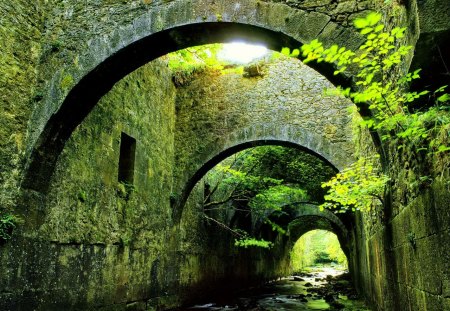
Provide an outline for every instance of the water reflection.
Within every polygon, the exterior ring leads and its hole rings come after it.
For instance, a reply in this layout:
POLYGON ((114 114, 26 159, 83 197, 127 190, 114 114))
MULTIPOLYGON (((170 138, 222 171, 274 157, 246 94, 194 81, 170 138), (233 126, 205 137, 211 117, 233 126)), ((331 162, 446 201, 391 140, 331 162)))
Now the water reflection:
POLYGON ((260 288, 243 292, 231 301, 221 304, 211 303, 189 307, 181 310, 241 310, 252 311, 315 310, 325 310, 368 311, 363 302, 357 298, 357 296, 349 281, 348 274, 331 268, 321 268, 323 269, 301 274, 270 283, 260 288))

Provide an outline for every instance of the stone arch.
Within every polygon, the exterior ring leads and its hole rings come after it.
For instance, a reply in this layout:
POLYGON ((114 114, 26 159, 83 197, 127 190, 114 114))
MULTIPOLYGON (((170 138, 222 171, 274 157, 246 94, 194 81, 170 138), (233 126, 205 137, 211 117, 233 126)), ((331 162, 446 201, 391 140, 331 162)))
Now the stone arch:
POLYGON ((289 227, 289 238, 285 245, 285 249, 287 254, 292 249, 296 241, 305 234, 310 231, 315 230, 324 230, 333 233, 337 236, 340 246, 346 257, 348 262, 351 262, 351 258, 352 254, 350 241, 348 236, 342 234, 342 232, 333 227, 334 223, 325 218, 321 216, 315 216, 310 215, 306 216, 302 216, 298 218, 291 223, 289 227))
MULTIPOLYGON (((316 204, 299 202, 290 204, 283 207, 283 211, 287 214, 283 214, 283 219, 279 220, 282 223, 288 224, 288 238, 284 240, 284 244, 283 247, 287 254, 301 236, 310 231, 319 229, 329 231, 337 235, 342 249, 348 258, 351 254, 350 249, 350 237, 348 229, 344 222, 337 216, 329 210, 320 210, 316 204)), ((261 230, 263 223, 256 221, 255 224, 255 232, 261 230)))
MULTIPOLYGON (((317 224, 317 228, 311 227, 314 229, 320 229, 332 231, 334 233, 339 237, 343 239, 347 239, 348 235, 348 230, 344 223, 340 218, 330 211, 325 209, 321 211, 316 204, 299 202, 286 205, 282 209, 287 213, 285 217, 286 217, 289 224, 294 222, 303 218, 319 219, 320 218, 324 220, 321 224, 317 224)), ((295 241, 304 233, 302 229, 298 232, 294 232, 294 238, 291 240, 295 241)), ((258 231, 262 224, 262 223, 257 221, 255 224, 255 231, 258 231)), ((310 231, 310 226, 304 228, 304 229, 310 231)), ((314 225, 317 222, 313 222, 314 225)))
POLYGON ((215 143, 204 149, 210 151, 202 155, 202 162, 197 166, 193 166, 185 173, 186 177, 186 182, 181 186, 180 197, 175 205, 175 219, 179 218, 185 203, 194 187, 206 173, 223 160, 232 155, 240 151, 257 146, 268 145, 278 145, 300 149, 321 159, 332 167, 337 171, 341 170, 352 162, 352 156, 350 151, 346 151, 340 148, 337 148, 337 144, 332 143, 323 136, 314 133, 300 126, 268 124, 256 124, 252 126, 237 130, 227 137, 226 142, 222 145, 215 143))
MULTIPOLYGON (((169 52, 191 46, 225 41, 237 37, 253 42, 264 42, 270 49, 278 50, 284 46, 297 48, 302 43, 317 37, 329 42, 332 38, 339 37, 342 44, 358 46, 360 42, 358 35, 331 21, 331 17, 321 13, 304 11, 279 3, 269 3, 253 0, 245 0, 235 3, 226 0, 216 1, 193 0, 193 1, 174 1, 169 3, 152 5, 134 10, 128 22, 99 35, 91 33, 74 43, 75 49, 82 49, 76 53, 73 64, 66 64, 53 73, 40 104, 33 114, 30 124, 30 134, 27 144, 27 150, 29 157, 23 187, 45 192, 58 157, 71 134, 96 104, 101 97, 109 91, 114 84, 126 75, 144 64, 169 52)), ((341 84, 349 83, 345 77, 332 77, 333 68, 323 65, 318 67, 320 73, 341 84)))

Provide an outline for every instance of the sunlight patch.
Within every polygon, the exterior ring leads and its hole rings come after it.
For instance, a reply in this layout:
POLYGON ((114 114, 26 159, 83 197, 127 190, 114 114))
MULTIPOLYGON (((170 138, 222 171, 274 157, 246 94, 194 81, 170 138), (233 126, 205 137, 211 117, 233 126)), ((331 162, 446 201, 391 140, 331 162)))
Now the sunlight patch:
POLYGON ((268 54, 268 49, 261 45, 255 45, 242 42, 234 42, 232 43, 223 44, 223 48, 218 54, 218 59, 234 63, 245 64, 262 57, 268 54))

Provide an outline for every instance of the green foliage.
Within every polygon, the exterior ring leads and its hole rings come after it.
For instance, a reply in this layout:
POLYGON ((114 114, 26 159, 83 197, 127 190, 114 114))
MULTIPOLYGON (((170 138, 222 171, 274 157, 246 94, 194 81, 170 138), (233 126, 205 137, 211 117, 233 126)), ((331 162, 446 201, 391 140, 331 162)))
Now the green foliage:
POLYGON ((61 88, 65 90, 70 88, 72 87, 74 83, 74 78, 69 74, 65 74, 60 83, 61 88))
POLYGON ((172 53, 168 54, 168 64, 170 69, 176 72, 184 71, 185 72, 192 72, 198 69, 206 66, 218 69, 222 69, 224 64, 220 62, 217 57, 218 52, 222 49, 222 44, 211 44, 209 45, 205 45, 192 47, 188 48, 172 53))
POLYGON ((87 195, 86 191, 85 191, 81 189, 78 193, 78 197, 77 195, 79 201, 83 203, 87 200, 87 195))
POLYGON ((339 240, 335 234, 324 230, 313 230, 306 233, 299 238, 295 244, 290 254, 291 260, 291 268, 296 272, 315 265, 326 263, 333 263, 347 267, 347 259, 340 246, 339 240))
POLYGON ((269 241, 265 241, 265 240, 248 237, 244 237, 235 240, 235 246, 246 248, 251 247, 256 247, 265 248, 267 249, 272 247, 273 243, 269 241))
POLYGON ((5 212, 0 215, 0 239, 5 241, 11 239, 13 230, 20 221, 20 219, 16 216, 10 213, 6 212, 5 212))
POLYGON ((337 209, 341 212, 348 210, 356 211, 357 210, 365 212, 370 211, 374 198, 378 199, 382 204, 385 185, 389 179, 386 175, 381 174, 376 168, 373 159, 367 159, 361 157, 354 163, 340 172, 330 180, 322 184, 322 187, 329 187, 328 193, 325 197, 326 202, 320 206, 320 208, 337 209))
MULTIPOLYGON (((380 23, 382 14, 370 13, 367 17, 355 20, 355 26, 366 39, 365 43, 356 52, 336 45, 326 48, 318 40, 314 40, 309 44, 302 46, 302 54, 305 58, 305 62, 312 61, 334 63, 337 67, 335 74, 343 73, 350 67, 357 71, 355 78, 357 90, 337 88, 336 93, 349 97, 356 105, 364 104, 369 106, 373 116, 362 121, 362 125, 382 132, 384 140, 395 137, 410 139, 426 148, 431 152, 447 149, 447 144, 431 143, 433 139, 428 139, 430 131, 424 121, 430 119, 435 119, 438 112, 447 115, 444 111, 448 109, 447 104, 450 98, 449 94, 444 94, 445 87, 440 88, 432 93, 427 90, 419 92, 410 92, 406 91, 410 82, 419 78, 420 69, 398 78, 396 74, 397 67, 401 64, 405 56, 411 52, 412 46, 399 45, 398 41, 404 39, 406 28, 397 27, 388 32, 384 31, 384 25, 380 23), (411 104, 426 95, 432 95, 436 100, 436 107, 427 111, 409 112, 411 104)), ((439 122, 433 125, 436 127, 449 125, 439 122)))
POLYGON ((308 196, 305 190, 284 185, 275 185, 259 192, 250 200, 249 205, 252 209, 256 211, 267 210, 281 210, 281 207, 288 204, 307 200, 308 196))
MULTIPOLYGON (((450 150, 448 135, 450 128, 449 105, 450 95, 445 93, 445 86, 431 92, 427 90, 419 91, 408 91, 409 83, 419 78, 420 69, 402 76, 398 68, 406 56, 411 53, 412 47, 399 44, 404 39, 406 28, 397 27, 385 32, 385 27, 381 22, 382 14, 370 13, 367 17, 354 20, 354 25, 365 38, 365 42, 356 52, 333 44, 330 48, 325 48, 321 42, 314 40, 301 48, 305 62, 315 61, 331 63, 336 66, 335 74, 342 74, 350 69, 355 73, 354 78, 356 89, 338 87, 335 91, 328 92, 349 97, 357 106, 366 105, 370 110, 372 115, 361 120, 360 126, 379 132, 383 140, 396 145, 397 149, 407 148, 412 153, 426 151, 431 158, 438 156, 442 161, 443 170, 450 165, 448 160, 444 160, 450 150), (434 101, 434 106, 428 109, 416 109, 417 102, 425 96, 434 101)), ((388 178, 374 171, 371 162, 362 158, 323 186, 331 187, 326 197, 327 203, 321 206, 334 208, 341 206, 345 209, 369 211, 373 196, 381 199, 382 189, 388 178)))
POLYGON ((271 225, 272 229, 272 231, 278 232, 278 233, 283 235, 287 233, 287 230, 285 229, 281 226, 275 222, 267 218, 265 221, 265 223, 271 225))
POLYGON ((321 187, 322 182, 331 178, 335 173, 333 168, 323 161, 312 155, 294 148, 290 148, 279 146, 263 146, 251 149, 251 152, 245 153, 245 157, 242 157, 243 164, 242 171, 252 167, 252 175, 268 177, 282 181, 282 184, 291 188, 301 189, 305 190, 311 201, 317 202, 321 202, 325 193, 321 187))
POLYGON ((223 44, 209 44, 207 45, 197 46, 188 48, 167 54, 166 58, 168 61, 168 67, 172 70, 174 83, 179 86, 189 83, 193 77, 200 73, 205 72, 205 70, 222 74, 229 73, 236 73, 243 74, 245 67, 232 64, 228 61, 223 60, 218 57, 219 53, 223 50, 223 44))
POLYGON ((224 69, 224 63, 218 60, 217 55, 221 48, 221 44, 212 44, 210 45, 206 45, 187 48, 176 52, 171 53, 166 56, 168 60, 168 67, 172 70, 175 84, 178 85, 183 85, 189 82, 196 73, 202 72, 207 68, 218 71, 224 69))
POLYGON ((208 190, 203 202, 204 210, 208 213, 207 219, 232 232, 237 238, 236 246, 249 246, 270 247, 271 243, 252 236, 239 227, 227 228, 219 219, 218 211, 234 209, 235 211, 256 217, 270 226, 272 230, 280 234, 286 234, 286 229, 277 223, 275 213, 283 215, 283 207, 292 203, 310 201, 310 194, 324 193, 320 186, 322 181, 326 180, 334 174, 333 170, 320 160, 299 150, 278 146, 262 146, 245 150, 225 160, 209 172, 205 178, 208 190), (209 216, 216 212, 214 219, 209 216), (270 215, 275 216, 269 220, 270 215))

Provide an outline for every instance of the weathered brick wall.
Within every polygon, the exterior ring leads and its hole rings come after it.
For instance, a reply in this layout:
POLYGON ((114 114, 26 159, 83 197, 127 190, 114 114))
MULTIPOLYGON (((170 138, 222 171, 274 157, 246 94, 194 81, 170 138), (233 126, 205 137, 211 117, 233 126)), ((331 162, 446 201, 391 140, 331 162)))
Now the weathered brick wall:
POLYGON ((229 148, 248 142, 269 141, 288 142, 302 147, 324 158, 336 168, 341 169, 351 163, 354 147, 352 139, 351 120, 348 110, 351 102, 341 97, 324 95, 324 90, 333 87, 331 83, 314 71, 297 60, 281 58, 264 64, 259 64, 261 76, 249 77, 239 73, 223 74, 216 72, 208 72, 178 89, 176 106, 177 112, 175 146, 176 152, 175 157, 176 169, 174 173, 176 183, 174 193, 182 193, 188 182, 197 182, 192 180, 195 173, 203 168, 208 161, 214 160, 216 165, 221 159, 219 155, 229 148))
POLYGON ((43 95, 36 90, 37 74, 37 68, 39 64, 41 51, 40 40, 42 36, 45 7, 39 0, 33 2, 18 0, 0 2, 0 40, 1 44, 0 59, 0 178, 0 209, 9 209, 14 208, 16 198, 18 194, 19 186, 25 160, 24 155, 26 147, 27 127, 35 100, 43 95))

